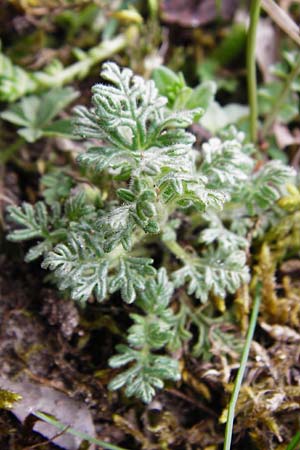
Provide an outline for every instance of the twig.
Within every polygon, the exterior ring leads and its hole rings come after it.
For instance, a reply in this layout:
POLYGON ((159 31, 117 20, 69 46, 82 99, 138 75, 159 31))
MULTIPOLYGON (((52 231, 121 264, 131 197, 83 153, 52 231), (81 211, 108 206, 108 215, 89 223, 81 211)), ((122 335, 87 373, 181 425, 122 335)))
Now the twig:
POLYGON ((28 447, 25 447, 21 450, 31 450, 40 447, 42 447, 48 444, 53 443, 53 441, 67 432, 67 431, 69 427, 70 426, 66 426, 65 428, 58 433, 54 435, 54 436, 47 440, 40 443, 35 444, 28 447))
POLYGON ((256 68, 255 58, 256 36, 257 26, 259 18, 260 12, 260 0, 251 0, 250 19, 250 23, 248 31, 247 44, 247 73, 248 95, 248 99, 250 107, 250 133, 252 141, 256 143, 257 137, 257 119, 258 115, 257 108, 257 91, 256 68))
POLYGON ((32 414, 42 420, 54 426, 60 430, 64 431, 80 438, 89 442, 100 446, 104 449, 111 450, 128 450, 128 449, 114 445, 98 439, 92 437, 85 433, 83 433, 71 427, 66 428, 66 425, 58 421, 52 417, 45 414, 39 411, 32 412, 32 414))
POLYGON ((240 365, 235 382, 229 405, 225 433, 225 438, 223 450, 230 450, 232 435, 234 418, 235 408, 237 401, 242 382, 246 367, 250 349, 251 343, 253 337, 257 319, 258 315, 261 297, 261 283, 257 282, 256 290, 253 304, 253 308, 251 316, 248 330, 240 364, 240 365))
POLYGON ((190 403, 208 414, 217 418, 218 414, 217 413, 206 406, 199 401, 194 399, 183 393, 172 388, 166 388, 165 391, 172 395, 173 395, 186 401, 190 403))

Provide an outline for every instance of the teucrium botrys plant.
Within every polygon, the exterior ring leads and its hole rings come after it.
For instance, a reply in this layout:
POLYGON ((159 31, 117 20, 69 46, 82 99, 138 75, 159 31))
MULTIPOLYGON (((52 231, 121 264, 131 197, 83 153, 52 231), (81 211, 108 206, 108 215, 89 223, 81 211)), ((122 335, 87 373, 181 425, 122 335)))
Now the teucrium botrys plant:
POLYGON ((185 304, 172 309, 170 305, 174 288, 186 285, 188 295, 206 302, 211 294, 224 298, 227 293, 234 293, 241 285, 249 280, 249 272, 246 264, 247 234, 252 223, 251 217, 269 209, 279 197, 279 188, 291 174, 290 170, 278 162, 267 163, 258 171, 254 171, 254 160, 251 155, 252 147, 243 143, 243 134, 229 130, 225 139, 213 138, 203 145, 201 152, 194 148, 195 137, 185 129, 203 114, 202 107, 184 111, 170 111, 167 106, 167 99, 159 94, 154 82, 133 75, 130 69, 120 69, 115 63, 105 63, 101 73, 104 82, 93 87, 92 108, 78 107, 76 111, 75 132, 86 139, 93 139, 93 146, 79 155, 78 161, 87 174, 104 173, 115 188, 115 194, 101 205, 88 204, 83 193, 71 195, 66 202, 52 202, 50 209, 41 201, 34 206, 10 207, 10 217, 22 227, 10 233, 9 238, 15 241, 37 238, 42 240, 27 253, 27 261, 43 255, 42 267, 51 269, 59 288, 69 290, 73 299, 83 303, 92 295, 101 303, 118 290, 126 303, 136 303, 137 308, 130 316, 134 323, 128 330, 127 345, 118 345, 118 354, 110 359, 111 368, 130 365, 109 384, 113 390, 125 385, 127 395, 136 395, 148 403, 157 389, 163 387, 163 380, 176 380, 180 378, 178 362, 162 352, 175 350, 191 335, 185 327, 192 319, 185 304))

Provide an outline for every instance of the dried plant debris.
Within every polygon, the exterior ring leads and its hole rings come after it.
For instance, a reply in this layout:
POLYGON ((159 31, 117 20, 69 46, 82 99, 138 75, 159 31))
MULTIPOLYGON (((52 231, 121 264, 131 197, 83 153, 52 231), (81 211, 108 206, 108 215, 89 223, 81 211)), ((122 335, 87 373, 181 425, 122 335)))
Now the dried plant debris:
POLYGON ((238 2, 235 0, 226 0, 221 2, 217 2, 214 0, 201 0, 197 1, 191 0, 186 1, 180 0, 163 0, 162 5, 162 17, 165 22, 173 24, 177 24, 184 27, 196 27, 210 23, 219 19, 228 20, 232 17, 236 9, 238 2))
MULTIPOLYGON (((51 415, 63 423, 91 436, 95 438, 95 431, 93 422, 89 411, 85 404, 71 399, 64 394, 52 388, 43 386, 25 381, 16 382, 0 377, 0 384, 6 388, 13 390, 21 396, 23 399, 13 406, 12 411, 23 423, 27 416, 37 411, 42 411, 51 415)), ((53 442, 66 450, 77 450, 81 442, 81 439, 66 433, 53 439, 53 442)), ((38 421, 34 426, 33 430, 38 432, 44 436, 51 438, 57 434, 57 430, 52 426, 44 422, 38 421)), ((91 445, 90 449, 95 450, 95 446, 91 445)))

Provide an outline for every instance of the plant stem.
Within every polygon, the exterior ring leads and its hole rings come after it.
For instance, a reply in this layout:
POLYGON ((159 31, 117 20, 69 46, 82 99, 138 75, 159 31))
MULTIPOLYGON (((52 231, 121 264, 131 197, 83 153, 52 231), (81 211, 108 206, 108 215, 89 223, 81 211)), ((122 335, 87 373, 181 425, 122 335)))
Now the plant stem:
POLYGON ((257 90, 256 67, 255 58, 256 36, 257 26, 259 18, 260 12, 260 0, 251 0, 250 18, 250 22, 248 31, 247 44, 247 73, 248 95, 248 99, 250 107, 250 135, 253 142, 256 142, 257 138, 257 120, 258 116, 257 105, 257 90))
POLYGON ((127 34, 122 34, 111 40, 101 42, 98 46, 92 48, 88 51, 83 59, 65 68, 60 72, 55 74, 54 76, 41 72, 37 72, 35 76, 36 80, 41 86, 49 88, 55 86, 63 85, 71 81, 76 78, 84 78, 89 72, 92 66, 108 58, 114 54, 120 52, 125 47, 128 42, 127 34))
POLYGON ((159 7, 159 3, 158 0, 148 0, 148 8, 150 15, 151 18, 153 19, 157 19, 159 7))
POLYGON ((167 240, 169 241, 163 241, 166 246, 176 257, 182 261, 187 263, 191 258, 192 255, 188 255, 182 247, 175 241, 167 240))
POLYGON ((69 427, 57 420, 52 417, 45 414, 39 411, 34 411, 36 412, 31 413, 38 418, 52 425, 58 429, 67 433, 69 433, 82 439, 100 446, 104 449, 111 450, 129 450, 122 447, 120 447, 92 437, 85 433, 83 433, 73 428, 69 427))
POLYGON ((31 94, 67 84, 75 79, 82 79, 87 76, 93 66, 111 57, 125 48, 130 42, 136 38, 137 29, 135 26, 131 26, 123 33, 117 36, 112 39, 103 41, 99 44, 86 52, 81 51, 77 52, 79 55, 79 61, 67 67, 57 68, 42 71, 30 72, 25 70, 18 66, 12 64, 9 58, 2 54, 0 48, 0 69, 8 78, 9 83, 13 83, 17 84, 14 92, 7 92, 7 88, 5 82, 3 87, 0 82, 0 98, 4 101, 15 101, 27 94, 31 94), (19 77, 23 82, 18 84, 19 77))
POLYGON ((288 76, 285 80, 283 87, 269 115, 265 121, 264 125, 262 129, 262 137, 265 137, 268 133, 272 125, 276 119, 281 108, 283 103, 285 102, 287 96, 290 91, 290 86, 299 75, 300 73, 300 56, 298 56, 297 60, 295 65, 288 76))
POLYGON ((252 311, 248 330, 245 343, 242 354, 240 365, 235 382, 233 391, 231 397, 228 410, 228 414, 225 432, 225 438, 223 450, 230 450, 232 435, 234 418, 235 408, 237 401, 243 378, 245 371, 249 353, 252 339, 253 337, 258 315, 261 297, 261 284, 262 283, 258 282, 256 287, 252 311))
POLYGON ((4 150, 0 151, 0 164, 5 164, 8 160, 12 158, 15 153, 20 149, 25 142, 25 140, 24 139, 20 137, 8 147, 4 150))

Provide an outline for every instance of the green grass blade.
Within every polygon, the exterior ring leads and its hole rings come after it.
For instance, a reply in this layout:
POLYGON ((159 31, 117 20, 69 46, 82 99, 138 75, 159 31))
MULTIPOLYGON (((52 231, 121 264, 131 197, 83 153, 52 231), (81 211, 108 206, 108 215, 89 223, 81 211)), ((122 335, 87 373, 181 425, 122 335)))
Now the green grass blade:
POLYGON ((111 444, 101 440, 99 440, 79 431, 67 426, 68 425, 64 424, 50 416, 39 411, 37 411, 32 413, 38 418, 52 425, 58 429, 64 431, 80 438, 94 444, 99 445, 104 449, 111 450, 128 450, 128 449, 111 444))
POLYGON ((256 325, 259 309, 261 297, 261 282, 257 283, 251 316, 249 326, 243 351, 240 365, 235 382, 229 405, 227 422, 225 432, 225 438, 223 450, 230 450, 232 437, 233 427, 235 408, 237 401, 243 378, 245 371, 250 349, 251 343, 256 325))
POLYGON ((295 450, 297 445, 299 444, 300 440, 300 431, 298 431, 294 436, 291 441, 286 448, 286 450, 295 450))

